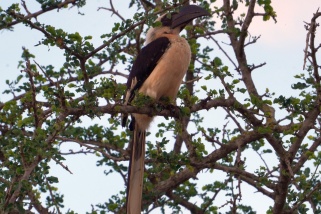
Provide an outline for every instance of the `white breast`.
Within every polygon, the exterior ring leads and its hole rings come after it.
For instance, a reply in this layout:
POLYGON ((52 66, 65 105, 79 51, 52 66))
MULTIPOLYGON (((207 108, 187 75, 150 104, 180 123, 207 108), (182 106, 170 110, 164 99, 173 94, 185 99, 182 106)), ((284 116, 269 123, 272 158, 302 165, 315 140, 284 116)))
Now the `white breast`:
POLYGON ((191 57, 191 53, 189 45, 185 39, 181 37, 172 35, 167 37, 169 37, 171 44, 167 51, 166 51, 153 71, 150 75, 145 81, 139 92, 149 96, 157 100, 161 97, 169 97, 173 101, 175 100, 179 88, 183 78, 187 71, 189 66, 191 57))

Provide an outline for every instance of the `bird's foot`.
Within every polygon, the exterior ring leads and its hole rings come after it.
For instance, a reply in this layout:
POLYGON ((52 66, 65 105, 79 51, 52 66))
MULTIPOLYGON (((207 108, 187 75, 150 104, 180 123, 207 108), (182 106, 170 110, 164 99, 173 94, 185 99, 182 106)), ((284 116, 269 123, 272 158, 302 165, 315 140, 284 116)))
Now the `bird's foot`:
POLYGON ((180 109, 179 107, 172 103, 169 99, 170 98, 161 98, 156 104, 155 109, 156 107, 156 110, 160 112, 161 111, 166 110, 170 111, 170 115, 174 117, 178 117, 176 116, 179 115, 180 109))

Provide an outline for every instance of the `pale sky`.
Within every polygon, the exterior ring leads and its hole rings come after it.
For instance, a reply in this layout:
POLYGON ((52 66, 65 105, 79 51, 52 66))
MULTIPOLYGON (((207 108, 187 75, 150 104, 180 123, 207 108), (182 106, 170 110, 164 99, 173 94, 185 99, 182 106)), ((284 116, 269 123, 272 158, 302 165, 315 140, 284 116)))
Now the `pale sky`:
MULTIPOLYGON (((252 25, 249 32, 253 35, 261 35, 261 39, 255 44, 248 48, 248 58, 250 63, 258 63, 267 62, 266 66, 255 71, 254 76, 257 86, 262 93, 267 87, 278 94, 289 94, 291 83, 295 82, 294 75, 302 72, 303 60, 303 50, 305 46, 306 31, 303 26, 303 21, 309 21, 314 13, 321 4, 320 0, 276 0, 272 4, 277 13, 277 24, 272 20, 264 23, 259 17, 252 25)), ((103 173, 106 168, 96 166, 96 159, 89 156, 82 155, 75 157, 69 156, 65 162, 73 173, 73 176, 60 167, 53 167, 52 174, 60 176, 60 182, 58 186, 65 194, 65 205, 80 213, 91 210, 90 204, 102 203, 112 195, 117 193, 124 187, 120 177, 114 173, 106 177, 103 173)), ((41 65, 53 64, 59 68, 64 59, 61 50, 53 47, 49 48, 41 46, 35 46, 43 36, 37 32, 21 25, 14 28, 14 32, 4 31, 0 32, 0 45, 1 49, 0 56, 0 72, 2 77, 0 81, 0 91, 6 90, 5 79, 13 80, 21 72, 16 68, 22 52, 22 46, 28 48, 36 57, 36 61, 41 65)), ((108 32, 112 25, 113 21, 118 20, 115 16, 111 17, 109 13, 104 10, 97 12, 97 6, 109 7, 109 0, 92 0, 87 2, 87 6, 79 11, 86 12, 85 16, 75 16, 78 10, 64 10, 58 14, 54 12, 39 18, 40 22, 47 22, 71 32, 78 32, 82 35, 94 35, 93 41, 96 46, 100 44, 100 35, 108 32)), ((127 9, 127 1, 123 4, 116 1, 114 6, 129 19, 135 11, 127 9)), ((264 213, 271 203, 268 199, 265 203, 254 203, 253 208, 259 213, 264 213)), ((0 0, 0 6, 5 9, 10 4, 17 1, 0 0)), ((243 194, 243 199, 252 205, 251 200, 253 200, 254 190, 250 190, 253 194, 247 197, 243 194)), ((32 12, 39 10, 39 7, 34 7, 35 3, 26 2, 32 12)), ((7 101, 10 97, 0 94, 0 101, 7 101)), ((255 194, 256 200, 261 196, 255 194)), ((317 34, 319 40, 321 34, 317 34)))

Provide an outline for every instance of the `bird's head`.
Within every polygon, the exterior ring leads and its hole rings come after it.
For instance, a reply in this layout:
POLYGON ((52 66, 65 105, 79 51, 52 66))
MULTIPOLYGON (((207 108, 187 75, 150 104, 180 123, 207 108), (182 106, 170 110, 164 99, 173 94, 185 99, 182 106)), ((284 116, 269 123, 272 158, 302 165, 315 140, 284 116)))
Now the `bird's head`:
POLYGON ((144 44, 147 44, 156 39, 161 37, 165 34, 174 34, 178 35, 185 27, 186 25, 194 19, 202 16, 206 16, 210 15, 206 10, 198 6, 194 5, 188 5, 183 7, 182 7, 178 13, 177 12, 173 12, 165 14, 161 16, 156 20, 157 26, 152 28, 148 30, 146 38, 146 43, 144 44))

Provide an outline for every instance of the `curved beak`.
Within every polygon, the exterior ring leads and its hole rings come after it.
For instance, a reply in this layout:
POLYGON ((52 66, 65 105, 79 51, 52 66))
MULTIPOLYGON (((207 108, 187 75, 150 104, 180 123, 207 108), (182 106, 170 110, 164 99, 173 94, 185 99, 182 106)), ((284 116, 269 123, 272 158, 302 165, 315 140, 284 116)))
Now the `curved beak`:
POLYGON ((204 16, 208 16, 211 14, 204 9, 198 6, 194 5, 188 5, 181 8, 178 14, 173 15, 171 27, 172 29, 177 27, 180 26, 184 26, 188 24, 189 22, 198 17, 204 16))

